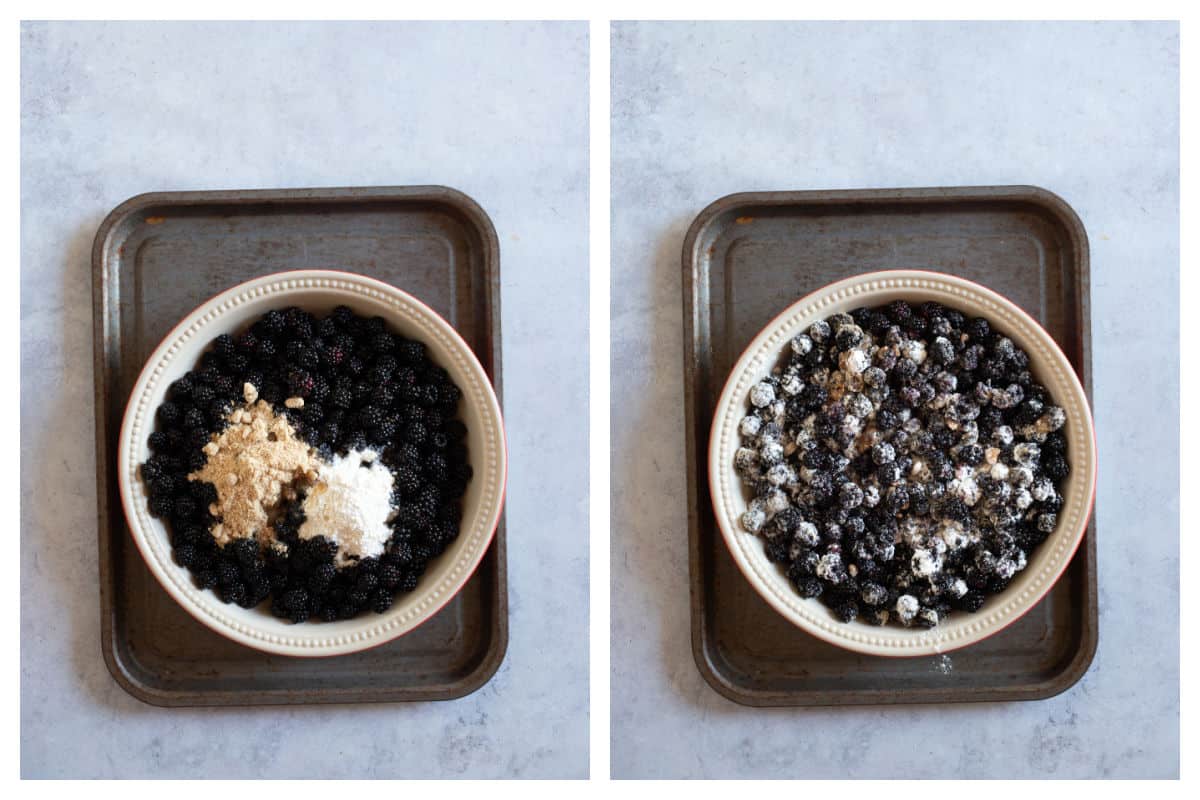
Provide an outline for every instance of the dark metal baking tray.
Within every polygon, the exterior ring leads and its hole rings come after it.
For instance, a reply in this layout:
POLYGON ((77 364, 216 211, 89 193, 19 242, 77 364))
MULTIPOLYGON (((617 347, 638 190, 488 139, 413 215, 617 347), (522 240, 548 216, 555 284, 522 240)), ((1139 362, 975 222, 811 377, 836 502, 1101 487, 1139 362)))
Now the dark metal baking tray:
POLYGON ((145 359, 174 324, 207 298, 250 278, 297 268, 336 268, 384 280, 421 298, 446 318, 472 347, 501 394, 501 370, 498 242, 491 222, 474 200, 446 187, 399 187, 154 193, 137 196, 115 208, 99 228, 92 248, 102 647, 107 666, 118 683, 133 696, 154 705, 179 706, 368 702, 449 699, 470 693, 488 681, 501 663, 508 643, 504 521, 476 573, 444 609, 413 632, 365 652, 321 660, 268 655, 227 640, 195 620, 169 597, 146 567, 129 535, 118 495, 115 456, 120 425, 127 399, 145 359))
POLYGON ((1081 221, 1062 199, 1038 187, 987 187, 745 193, 725 197, 706 208, 690 227, 683 249, 683 274, 692 635, 694 658, 707 683, 729 699, 751 706, 796 706, 1030 700, 1054 696, 1080 679, 1090 664, 1097 644, 1096 550, 1094 521, 1070 566, 1044 600, 1011 627, 978 644, 935 658, 887 658, 856 654, 811 637, 774 612, 738 571, 721 538, 711 509, 706 464, 712 408, 732 365, 757 332, 788 305, 819 287, 851 275, 883 269, 921 268, 961 275, 1003 293, 1037 318, 1063 348, 1091 397, 1088 243, 1081 221))

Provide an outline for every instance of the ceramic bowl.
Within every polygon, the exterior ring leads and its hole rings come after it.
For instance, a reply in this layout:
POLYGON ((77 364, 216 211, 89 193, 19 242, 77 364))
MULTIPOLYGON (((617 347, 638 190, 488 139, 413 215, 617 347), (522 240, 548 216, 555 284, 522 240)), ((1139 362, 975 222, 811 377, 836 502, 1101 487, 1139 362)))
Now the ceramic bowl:
POLYGON ((432 616, 460 590, 481 561, 496 530, 506 487, 507 452, 500 408, 490 380, 469 346, 446 321, 424 304, 393 286, 360 275, 326 270, 305 270, 273 274, 241 284, 205 302, 177 325, 150 356, 133 389, 122 423, 118 451, 119 490, 130 532, 147 565, 166 591, 199 621, 228 638, 262 651, 293 656, 330 656, 364 650, 404 635, 432 616), (171 383, 195 367, 202 352, 218 334, 239 332, 270 309, 297 306, 316 314, 325 313, 342 304, 365 316, 382 316, 396 332, 424 342, 433 361, 447 370, 464 395, 458 410, 468 430, 467 445, 474 474, 463 500, 461 534, 429 567, 414 592, 398 595, 392 608, 384 614, 364 613, 351 620, 292 624, 271 616, 267 601, 252 610, 221 602, 212 591, 197 589, 188 570, 173 562, 166 525, 149 514, 147 492, 137 470, 150 454, 147 439, 154 426, 155 413, 171 383))
POLYGON ((881 656, 916 656, 942 653, 973 644, 1003 629, 1031 609, 1047 593, 1066 568, 1085 534, 1094 500, 1096 473, 1096 452, 1094 432, 1086 394, 1066 356, 1038 323, 1012 302, 985 287, 957 277, 931 272, 905 270, 869 273, 830 284, 788 307, 756 336, 734 366, 716 405, 710 440, 708 471, 714 512, 724 541, 742 573, 766 602, 795 625, 821 639, 850 650, 881 656), (843 623, 820 601, 799 596, 780 567, 767 559, 762 538, 743 531, 738 521, 751 498, 733 467, 734 454, 739 445, 738 422, 749 412, 748 390, 774 369, 791 339, 815 321, 862 306, 878 306, 900 298, 914 304, 935 300, 971 316, 984 317, 1029 354, 1031 371, 1068 415, 1065 430, 1071 471, 1063 488, 1064 502, 1055 531, 1039 546, 1005 591, 990 597, 977 613, 954 612, 933 629, 906 628, 898 625, 873 626, 861 621, 843 623))

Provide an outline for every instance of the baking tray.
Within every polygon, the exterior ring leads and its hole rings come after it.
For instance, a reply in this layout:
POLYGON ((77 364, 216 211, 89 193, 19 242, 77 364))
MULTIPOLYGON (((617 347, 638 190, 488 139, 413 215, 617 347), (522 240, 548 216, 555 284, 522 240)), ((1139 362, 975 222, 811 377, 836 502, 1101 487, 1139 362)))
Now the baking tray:
POLYGON ((115 456, 123 409, 142 365, 166 333, 202 301, 238 283, 270 273, 301 268, 334 268, 378 278, 421 298, 446 318, 472 347, 501 395, 501 370, 498 243, 491 221, 474 201, 451 188, 418 186, 365 188, 154 193, 137 196, 115 208, 99 228, 92 252, 102 650, 111 674, 126 691, 145 702, 166 706, 207 706, 431 700, 464 696, 486 683, 501 664, 507 645, 507 601, 504 520, 476 573, 446 607, 412 633, 367 651, 320 660, 269 655, 229 641, 195 620, 169 597, 145 566, 129 534, 118 495, 115 456))
POLYGON ((1083 544, 1059 582, 1037 606, 1010 627, 980 643, 936 658, 888 658, 857 654, 820 641, 790 624, 763 601, 737 569, 720 536, 711 508, 706 463, 713 406, 733 364, 757 332, 791 303, 821 286, 852 275, 884 269, 924 268, 962 276, 1001 292, 1037 318, 1063 348, 1091 398, 1088 244, 1081 221, 1062 199, 1037 187, 988 187, 744 193, 724 197, 704 210, 690 228, 683 248, 683 274, 692 636, 695 661, 709 685, 731 700, 751 706, 797 706, 1031 700, 1054 696, 1079 680, 1090 665, 1097 643, 1096 555, 1094 517, 1083 544))

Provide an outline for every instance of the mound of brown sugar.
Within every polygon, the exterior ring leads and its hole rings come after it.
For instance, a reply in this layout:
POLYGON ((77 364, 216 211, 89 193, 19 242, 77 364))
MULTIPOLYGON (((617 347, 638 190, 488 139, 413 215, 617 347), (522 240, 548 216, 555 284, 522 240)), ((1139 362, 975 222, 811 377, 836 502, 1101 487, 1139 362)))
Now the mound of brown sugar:
POLYGON ((269 522, 272 513, 283 497, 294 497, 294 486, 298 483, 307 484, 316 479, 319 462, 313 449, 298 437, 286 417, 276 415, 268 403, 257 399, 257 390, 247 383, 245 389, 246 406, 235 408, 229 415, 229 426, 203 448, 209 459, 203 468, 188 475, 189 480, 210 481, 215 487, 219 500, 208 510, 221 521, 213 527, 212 536, 222 547, 230 541, 255 536, 264 544, 271 538, 269 522))

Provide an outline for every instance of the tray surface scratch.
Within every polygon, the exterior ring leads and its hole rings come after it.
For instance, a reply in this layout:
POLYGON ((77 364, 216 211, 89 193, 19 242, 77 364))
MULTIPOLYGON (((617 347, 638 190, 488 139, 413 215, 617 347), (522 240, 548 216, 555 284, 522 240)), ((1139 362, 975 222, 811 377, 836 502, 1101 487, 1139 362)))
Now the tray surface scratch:
POLYGON ((732 365, 757 332, 788 305, 812 291, 844 277, 882 269, 928 269, 963 276, 1003 293, 1035 317, 1063 348, 1091 397, 1088 246, 1083 226, 1064 201, 1044 189, 1020 186, 748 193, 723 197, 704 210, 692 225, 683 247, 683 275, 689 488, 689 537, 693 650, 698 669, 714 689, 734 701, 755 707, 1022 700, 1041 699, 1060 693, 1080 679, 1093 659, 1097 641, 1095 516, 1082 546, 1063 576, 1041 603, 1009 628, 980 643, 940 658, 881 658, 851 653, 807 635, 772 610, 742 576, 728 553, 713 518, 705 467, 713 406, 732 365))
POLYGON ((121 686, 144 702, 169 706, 368 702, 449 699, 466 695, 486 683, 499 667, 507 647, 507 597, 504 520, 476 573, 444 609, 412 633, 365 652, 322 660, 269 655, 231 642, 196 621, 167 595, 144 565, 130 537, 117 493, 116 444, 126 399, 147 356, 174 325, 204 300, 244 280, 280 271, 304 268, 338 269, 372 276, 414 294, 447 319, 473 348, 501 396, 499 258, 496 234, 486 214, 470 198, 444 186, 159 193, 138 196, 117 207, 99 228, 93 250, 99 527, 103 653, 110 671, 121 686))

